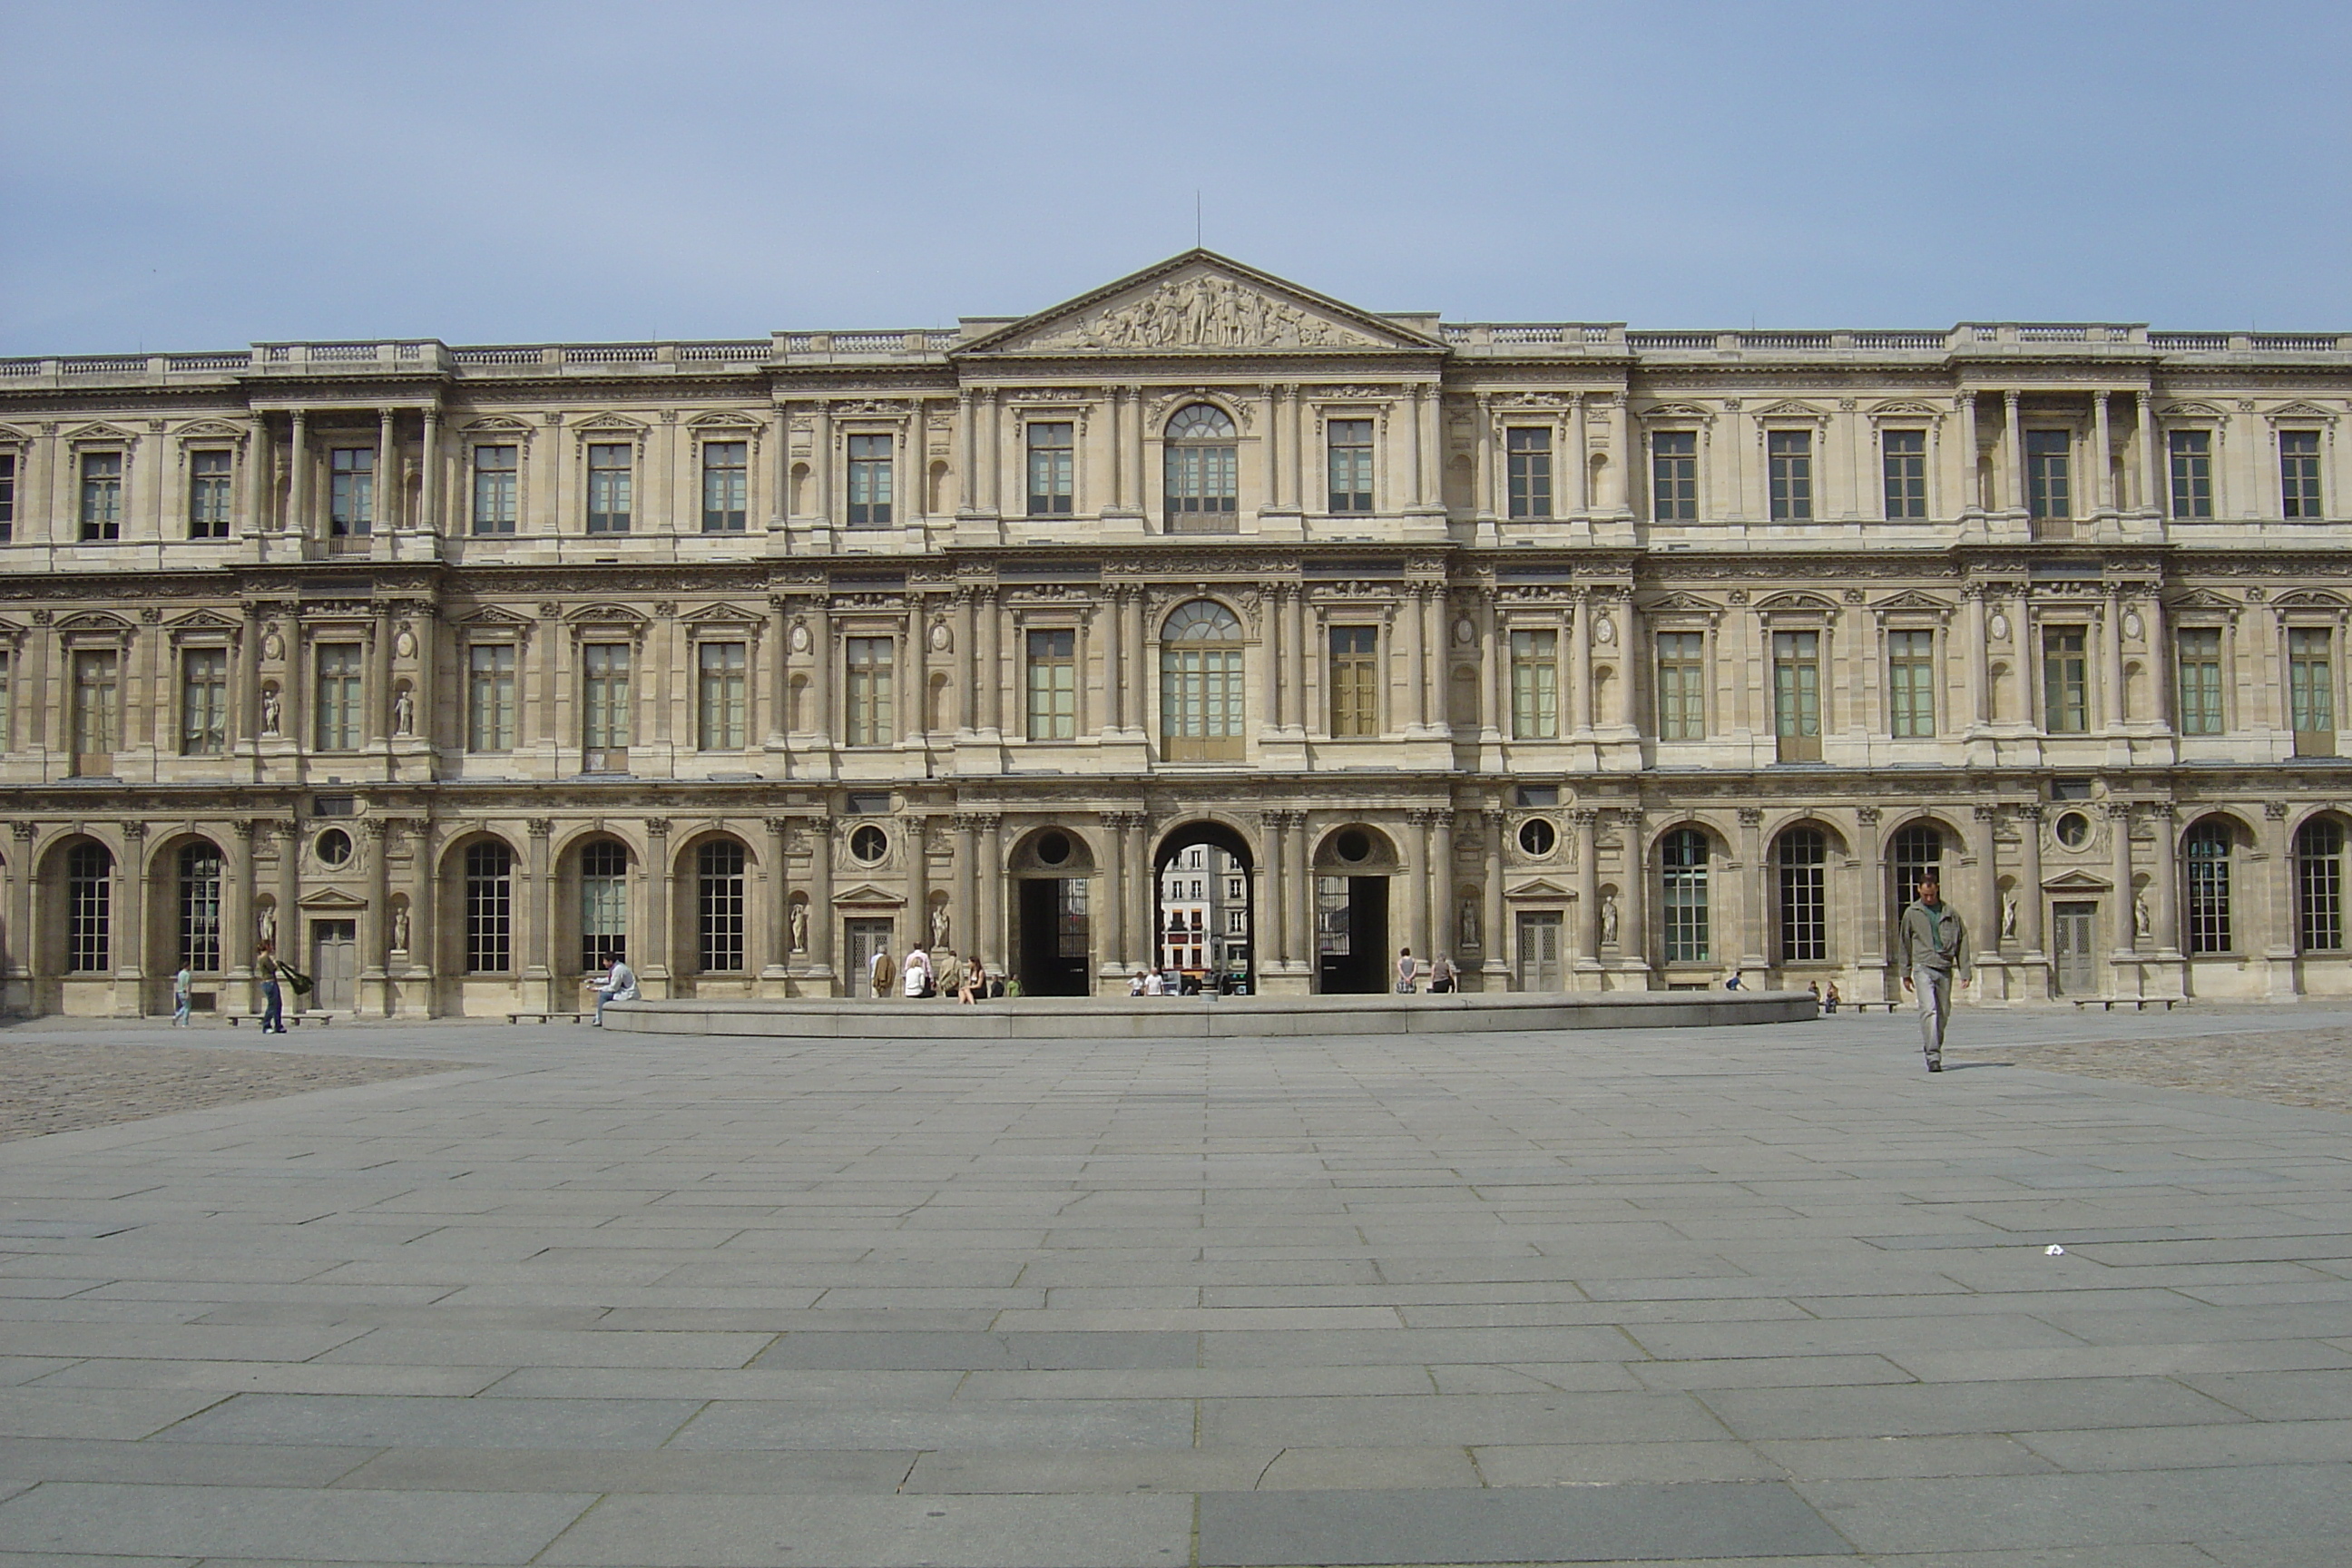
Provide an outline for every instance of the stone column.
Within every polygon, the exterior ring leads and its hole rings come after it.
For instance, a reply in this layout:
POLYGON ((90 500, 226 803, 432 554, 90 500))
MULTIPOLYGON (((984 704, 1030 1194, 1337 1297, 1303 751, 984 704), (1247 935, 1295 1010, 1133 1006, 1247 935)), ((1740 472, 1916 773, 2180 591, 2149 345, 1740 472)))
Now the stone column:
POLYGON ((298 407, 291 414, 289 450, 289 485, 288 512, 284 524, 288 531, 306 537, 310 531, 309 500, 310 475, 307 439, 307 411, 298 407))
POLYGON ((1571 515, 1589 518, 1594 510, 1598 499, 1593 493, 1591 478, 1588 402, 1587 395, 1580 393, 1572 395, 1567 457, 1574 469, 1563 497, 1574 510, 1571 515))
POLYGON ((2129 802, 2111 798, 2105 805, 2110 837, 2111 875, 2116 890, 2112 917, 2114 932, 2113 950, 2119 955, 2129 955, 2137 950, 2136 913, 2133 907, 2135 893, 2129 802))
POLYGON ((2099 628, 2100 683, 2104 689, 2100 702, 2100 726, 2111 733, 2120 728, 2126 719, 2123 662, 2120 625, 2122 604, 2120 589, 2110 588, 2103 605, 2099 628))
POLYGON ((1002 608, 995 589, 984 587, 976 592, 980 642, 978 653, 978 683, 981 704, 980 728, 988 738, 1001 738, 1003 727, 1002 608))
POLYGON ((1979 476, 1980 449, 1978 425, 1978 400, 1974 390, 1969 390, 1959 395, 1957 400, 1960 434, 1961 459, 1958 493, 1960 504, 1957 510, 1981 510, 1985 504, 1979 476))
POLYGON ((969 952, 982 957, 983 962, 1000 970, 1006 953, 1002 814, 986 812, 978 816, 976 839, 981 922, 970 940, 969 952))
MULTIPOLYGON (((1397 946, 1411 946, 1417 963, 1425 963, 1433 958, 1435 950, 1431 938, 1430 905, 1433 868, 1431 860, 1430 816, 1428 810, 1415 807, 1405 813, 1409 832, 1400 837, 1404 851, 1399 871, 1406 886, 1406 913, 1404 935, 1397 946)), ((1382 954, 1392 965, 1394 954, 1382 954)))
POLYGON ((551 902, 550 847, 552 819, 536 816, 528 820, 527 891, 523 901, 527 926, 520 935, 523 956, 524 1005, 551 1006, 555 1003, 552 962, 551 902))
POLYGON ((1564 962, 1596 960, 1601 954, 1598 925, 1599 879, 1595 826, 1599 813, 1591 807, 1573 807, 1565 814, 1570 829, 1570 852, 1575 856, 1577 869, 1577 908, 1566 936, 1570 952, 1563 956, 1564 962))
POLYGON ((1315 875, 1307 851, 1305 811, 1293 810, 1284 813, 1285 852, 1284 858, 1290 887, 1285 906, 1286 921, 1286 944, 1291 963, 1305 965, 1310 976, 1317 967, 1317 951, 1314 939, 1315 875))
POLYGON ((809 516, 827 527, 835 521, 833 467, 834 431, 829 401, 819 398, 810 404, 812 431, 809 516))
POLYGON ((1139 955, 1148 967, 1158 967, 1159 933, 1153 929, 1153 885, 1156 880, 1148 856, 1147 832, 1148 817, 1143 812, 1120 813, 1122 853, 1128 902, 1126 924, 1129 935, 1140 950, 1139 955))
POLYGON ((2169 513, 2166 479, 2167 457, 2158 448, 2150 392, 2144 389, 2135 392, 2141 492, 2138 498, 2139 509, 2161 519, 2169 513))
POLYGON ((659 988, 649 992, 653 996, 668 996, 673 957, 670 930, 677 897, 675 859, 669 844, 670 820, 653 816, 643 823, 647 838, 646 875, 646 906, 643 912, 645 931, 642 951, 633 966, 643 979, 659 983, 659 988))
POLYGON ((1139 586, 1130 586, 1123 593, 1122 603, 1124 654, 1128 684, 1127 720, 1129 735, 1142 736, 1148 729, 1150 710, 1150 685, 1155 673, 1150 667, 1144 619, 1145 605, 1144 590, 1139 586))
POLYGON ((2020 852, 2017 890, 2020 903, 2019 944, 2025 955, 2039 958, 2044 953, 2044 900, 2042 889, 2041 838, 2042 806, 2039 802, 2021 803, 2015 809, 2020 852))
POLYGON ((1280 634, 1289 589, 1279 584, 1267 588, 1263 600, 1259 656, 1262 698, 1260 723, 1263 730, 1281 730, 1284 726, 1284 708, 1281 679, 1283 655, 1280 634))
MULTIPOLYGON (((299 907, 299 822, 278 818, 268 823, 276 849, 276 889, 274 911, 277 927, 277 956, 303 969, 311 960, 303 952, 302 915, 299 907)), ((283 1002, 289 1010, 300 1005, 298 999, 288 994, 283 1002)))
POLYGON ((1120 732, 1126 726, 1123 685, 1123 655, 1124 600, 1128 590, 1113 585, 1097 606, 1098 619, 1103 632, 1099 641, 1103 686, 1102 732, 1108 735, 1120 732))
POLYGON ((1968 583, 1963 589, 1965 604, 1962 637, 1965 645, 1968 695, 1967 721, 1971 728, 1984 724, 1990 719, 1987 588, 1982 583, 1968 583))
POLYGON ((2155 836, 2155 852, 2152 858, 2149 900, 2152 919, 2151 943, 2157 952, 2168 958, 2179 955, 2178 874, 2179 852, 2175 805, 2170 802, 2156 802, 2146 807, 2155 836))
POLYGON ((1450 803, 1427 812, 1428 870, 1432 908, 1429 934, 1429 953, 1433 960, 1440 953, 1454 954, 1459 932, 1448 929, 1454 919, 1455 891, 1454 838, 1454 812, 1450 803))
MULTIPOLYGON (((928 853, 929 819, 921 814, 910 814, 904 821, 904 841, 907 931, 901 936, 898 950, 901 953, 917 942, 928 943, 929 899, 928 853)), ((854 995, 863 976, 852 975, 845 977, 854 995)))
POLYGON ((1481 393, 1475 395, 1475 485, 1472 506, 1475 521, 1492 522, 1500 510, 1496 503, 1494 453, 1495 424, 1491 395, 1481 393))
POLYGON ((247 538, 269 527, 274 492, 275 446, 267 414, 255 413, 250 434, 246 442, 244 471, 238 476, 240 482, 237 500, 238 535, 247 538))
MULTIPOLYGON (((980 921, 978 900, 979 828, 982 818, 975 814, 962 813, 953 816, 951 825, 955 837, 956 891, 950 934, 960 948, 972 952, 980 921)), ((929 932, 924 931, 919 938, 929 944, 929 932)))
POLYGON ((1289 694, 1286 723, 1303 732, 1313 727, 1307 709, 1306 675, 1307 624, 1305 584, 1300 584, 1285 589, 1286 680, 1289 694))
POLYGON ((1405 584, 1396 607, 1403 643, 1401 672, 1409 689, 1401 718, 1408 734, 1417 735, 1426 729, 1427 663, 1424 620, 1421 613, 1421 602, 1424 590, 1421 584, 1405 584))
POLYGON ((1619 808, 1617 815, 1622 848, 1622 860, 1624 868, 1619 942, 1621 963, 1647 970, 1647 883, 1646 833, 1643 814, 1637 809, 1619 808))
MULTIPOLYGON (((230 820, 232 840, 225 846, 221 894, 222 964, 225 978, 231 982, 249 980, 254 940, 253 917, 254 871, 252 840, 256 823, 242 815, 230 820)), ((20 950, 11 952, 12 973, 28 959, 29 932, 21 911, 11 902, 11 926, 20 950)), ((16 824, 20 829, 18 877, 20 883, 29 879, 31 868, 21 863, 33 830, 31 824, 16 824)), ((224 989, 222 1004, 239 1003, 229 1010, 242 1013, 249 989, 232 984, 224 989)))
POLYGON ((400 826, 409 844, 410 866, 408 881, 411 923, 410 950, 403 974, 403 1009, 430 1014, 438 1008, 432 984, 445 965, 445 947, 438 921, 438 843, 431 818, 403 818, 400 826), (409 1007, 407 985, 420 985, 415 1007, 409 1007))
MULTIPOLYGON (((955 699, 956 731, 961 738, 972 736, 979 728, 981 707, 977 692, 978 674, 975 647, 978 623, 975 609, 975 591, 966 586, 956 591, 954 601, 956 626, 951 681, 955 699)), ((959 918, 963 918, 969 911, 959 910, 959 918)))
POLYGON ((1451 734, 1447 724, 1448 653, 1444 623, 1444 589, 1439 583, 1422 584, 1419 593, 1419 615, 1423 625, 1423 674, 1422 688, 1425 726, 1441 735, 1451 734))
POLYGON ((788 605, 784 595, 769 595, 767 668, 769 672, 769 706, 768 744, 772 749, 781 746, 790 729, 790 685, 792 677, 788 605))
POLYGON ((1975 906, 1967 917, 1971 943, 1979 962, 2001 953, 1997 827, 2001 815, 1997 805, 1979 802, 1971 807, 1979 842, 1975 906))
POLYGON ((1570 658, 1570 734, 1591 736, 1593 728, 1592 689, 1590 595, 1580 587, 1573 593, 1567 630, 1570 658))
POLYGON ((361 821, 361 847, 368 889, 368 902, 358 921, 362 982, 373 984, 375 1000, 384 1016, 391 1014, 390 997, 382 988, 389 971, 389 922, 390 897, 387 848, 388 819, 370 816, 361 821))
POLYGON ((1102 931, 1101 964, 1122 973, 1129 972, 1136 962, 1129 951, 1126 901, 1126 884, 1130 874, 1126 857, 1125 838, 1127 819, 1131 814, 1113 811, 1101 813, 1098 819, 1102 826, 1101 886, 1102 931))
POLYGON ((1481 812, 1481 825, 1485 856, 1482 868, 1482 971, 1489 977, 1485 987, 1490 991, 1510 990, 1508 933, 1505 928, 1505 816, 1501 810, 1490 807, 1481 812))
POLYGON ((1741 842, 1739 851, 1746 865, 1741 882, 1741 931, 1737 968, 1743 973, 1765 969, 1771 948, 1765 929, 1769 903, 1766 889, 1767 869, 1761 830, 1763 811, 1757 807, 1739 807, 1738 813, 1741 842))
POLYGON ((145 984, 152 939, 146 918, 149 868, 145 842, 147 823, 135 818, 120 824, 125 848, 116 869, 120 899, 112 946, 117 1015, 131 1016, 143 1016, 146 1005, 145 984))
POLYGON ((2014 389, 2003 393, 2003 416, 2002 439, 2006 443, 2005 460, 2002 466, 2007 488, 2005 510, 2023 513, 2030 510, 2027 489, 2021 408, 2021 394, 2014 389))
POLYGON ((416 525, 419 531, 436 535, 441 530, 444 479, 442 473, 439 443, 441 416, 437 408, 428 407, 423 411, 421 421, 420 480, 416 525))
POLYGON ((928 644, 925 633, 925 612, 920 595, 908 595, 902 642, 904 671, 898 693, 899 728, 902 742, 908 747, 920 747, 925 732, 924 709, 928 699, 928 644))
MULTIPOLYGON (((2267 894, 2255 904, 2261 914, 2259 935, 2268 977, 2268 994, 2272 1000, 2290 1000, 2297 992, 2294 961, 2299 943, 2296 874, 2292 838, 2285 821, 2290 808, 2285 800, 2266 801, 2257 843, 2267 869, 2267 894)), ((2253 951, 2255 943, 2241 934, 2238 939, 2242 950, 2253 951)))
POLYGON ((821 595, 809 601, 808 627, 810 635, 807 721, 822 744, 830 745, 840 731, 834 710, 835 670, 838 655, 829 609, 829 598, 821 595))
POLYGON ((828 816, 810 819, 811 857, 810 907, 810 970, 820 981, 819 994, 835 994, 836 919, 833 906, 835 849, 838 824, 828 816))
POLYGON ((788 862, 788 838, 791 823, 787 817, 768 817, 763 822, 766 837, 763 858, 769 891, 767 914, 768 952, 761 977, 781 979, 787 972, 793 949, 790 924, 790 889, 788 862))
POLYGON ((2096 509, 2101 511, 2116 510, 2117 501, 2113 484, 2112 442, 2108 391, 2099 390, 2093 394, 2094 414, 2094 459, 2095 465, 2091 493, 2096 509))
POLYGON ((1257 917, 1253 962, 1256 973, 1262 977, 1268 965, 1287 961, 1284 922, 1287 895, 1283 851, 1283 811, 1266 811, 1257 816, 1264 855, 1258 869, 1260 896, 1256 910, 1257 917))

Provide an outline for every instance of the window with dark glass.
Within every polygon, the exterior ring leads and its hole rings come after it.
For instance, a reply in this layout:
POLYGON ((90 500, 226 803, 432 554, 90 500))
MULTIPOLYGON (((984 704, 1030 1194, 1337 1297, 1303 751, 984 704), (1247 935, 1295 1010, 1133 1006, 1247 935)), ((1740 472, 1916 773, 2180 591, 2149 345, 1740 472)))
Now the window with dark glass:
POLYGON ((625 643, 591 643, 581 647, 583 769, 588 772, 625 773, 632 730, 632 647, 625 643))
POLYGON ((2284 431, 2279 436, 2283 516, 2289 519, 2317 519, 2323 516, 2320 466, 2320 434, 2316 431, 2284 431))
POLYGON ((368 534, 373 531, 374 477, 377 453, 372 448, 336 448, 330 451, 330 478, 329 519, 331 537, 355 537, 368 534))
POLYGON ((2322 817, 2307 823, 2297 832, 2294 841, 2299 946, 2303 952, 2338 952, 2344 950, 2343 886, 2344 832, 2336 820, 2322 817))
POLYGON ((745 893, 746 854, 741 845, 730 839, 707 840, 698 851, 698 967, 705 973, 735 973, 744 968, 745 893))
POLYGON ((848 637, 845 642, 846 678, 844 699, 848 745, 884 745, 895 739, 892 727, 894 698, 893 639, 886 637, 848 637))
POLYGON ((178 855, 176 954, 180 965, 197 973, 216 973, 222 969, 221 948, 222 858, 217 848, 207 842, 185 845, 178 855))
POLYGON ((1546 427, 1512 426, 1506 429, 1507 510, 1510 519, 1531 520, 1550 519, 1553 515, 1552 478, 1552 431, 1546 427))
POLYGON ((2336 727, 2331 628, 2298 626, 2288 628, 2289 715, 2299 755, 2332 755, 2336 727))
POLYGON ((1076 727, 1076 630, 1055 628, 1030 631, 1027 635, 1027 739, 1044 741, 1075 739, 1076 727))
POLYGON ((16 483, 16 456, 12 453, 0 453, 0 543, 12 540, 16 483))
POLYGON ((1887 429, 1881 434, 1885 506, 1887 520, 1923 520, 1928 515, 1927 486, 1927 432, 1916 429, 1887 429))
POLYGON ((701 642, 698 647, 698 745, 704 751, 737 751, 747 744, 748 717, 748 648, 744 643, 731 642, 701 642))
POLYGON ((1027 449, 1027 514, 1033 518, 1071 515, 1074 505, 1075 424, 1068 422, 1031 422, 1024 426, 1027 449))
POLYGON ((2231 836, 2228 826, 2209 818, 2193 826, 2182 840, 2185 945, 2191 955, 2228 952, 2232 949, 2231 911, 2231 836))
POLYGON ((1368 512, 1373 510, 1373 424, 1370 420, 1340 419, 1330 421, 1327 427, 1327 447, 1328 509, 1332 513, 1368 512))
POLYGON ((700 449, 702 470, 702 531, 706 532, 745 531, 747 525, 748 490, 748 443, 740 441, 705 441, 700 449))
POLYGON ((1361 737, 1380 733, 1378 701, 1379 671, 1377 658, 1378 627, 1370 626, 1341 626, 1329 628, 1330 701, 1329 733, 1336 737, 1361 737))
POLYGON ((596 443, 587 447, 588 533, 627 533, 632 528, 634 447, 626 443, 596 443))
POLYGON ((110 931, 112 857, 102 845, 84 840, 68 852, 66 867, 68 970, 76 973, 104 973, 110 969, 110 931))
POLYGON ((1658 735, 1663 740, 1697 740, 1706 735, 1704 674, 1704 633, 1693 631, 1660 633, 1656 640, 1657 666, 1658 735))
POLYGON ((2181 519, 2208 519, 2213 515, 2210 432, 2202 430, 2173 430, 2168 436, 2171 516, 2181 519))
POLYGON ((1162 484, 1169 528, 1172 531, 1231 531, 1238 523, 1238 464, 1237 432, 1231 418, 1216 406, 1195 403, 1177 412, 1165 428, 1162 484))
POLYGON ((118 679, 119 655, 114 649, 76 650, 72 657, 72 724, 76 775, 102 776, 111 773, 112 758, 121 734, 118 679))
POLYGON ((1779 837, 1775 854, 1780 916, 1780 961, 1785 963, 1820 962, 1827 959, 1826 878, 1827 839, 1817 828, 1790 828, 1779 837))
POLYGON ((1657 431, 1652 437, 1654 518, 1660 521, 1689 521, 1697 520, 1697 434, 1694 431, 1657 431))
POLYGON ((1820 755, 1821 691, 1820 633, 1811 630, 1774 632, 1772 638, 1775 732, 1780 761, 1818 761, 1820 755))
POLYGON ((474 752, 505 752, 514 749, 516 731, 516 647, 507 643, 477 643, 468 647, 467 749, 474 752))
POLYGON ((227 724, 228 649, 216 647, 184 648, 181 658, 181 751, 183 755, 211 755, 225 752, 227 724))
POLYGON ((2086 640, 2085 627, 2048 627, 2042 634, 2044 721, 2046 731, 2056 733, 2084 733, 2089 729, 2086 640))
POLYGON ((608 971, 614 962, 626 960, 628 852, 624 845, 612 839, 594 839, 580 851, 582 967, 584 974, 608 971))
POLYGON ((358 749, 362 742, 363 679, 361 646, 356 644, 320 644, 315 653, 314 746, 320 751, 349 751, 358 749))
POLYGON ((192 540, 225 540, 229 538, 232 500, 232 453, 223 450, 198 450, 189 453, 188 537, 192 540))
POLYGON ((889 525, 893 519, 893 438, 887 435, 851 435, 847 439, 848 524, 853 527, 878 527, 889 525))
POLYGON ((510 968, 512 905, 512 853, 503 842, 484 839, 467 847, 464 865, 465 968, 468 973, 505 973, 510 968))
POLYGON ((1711 926, 1708 893, 1709 847, 1704 833, 1685 827, 1667 834, 1661 842, 1662 917, 1664 960, 1669 963, 1705 963, 1710 958, 1711 926))
POLYGON ((79 539, 84 542, 110 541, 120 539, 122 510, 123 455, 120 451, 82 453, 80 460, 79 539))
POLYGON ((1549 629, 1514 630, 1509 637, 1513 738, 1519 740, 1551 740, 1559 737, 1558 633, 1549 629))
POLYGON ((1807 521, 1812 517, 1811 440, 1810 431, 1779 430, 1768 432, 1767 442, 1769 518, 1773 521, 1807 521))
POLYGON ((2218 735, 2224 731, 2221 656, 2222 631, 2217 627, 2183 627, 2176 633, 2179 732, 2191 735, 2218 735))
POLYGON ((1933 737, 1936 731, 1935 674, 1935 633, 1925 629, 1897 629, 1888 633, 1890 733, 1896 738, 1933 737))
POLYGON ((519 447, 511 445, 476 446, 473 449, 473 501, 471 531, 477 535, 511 535, 518 531, 519 447))
POLYGON ((2035 519, 2061 520, 2071 518, 2071 431, 2053 429, 2026 430, 2025 435, 2029 514, 2035 519))

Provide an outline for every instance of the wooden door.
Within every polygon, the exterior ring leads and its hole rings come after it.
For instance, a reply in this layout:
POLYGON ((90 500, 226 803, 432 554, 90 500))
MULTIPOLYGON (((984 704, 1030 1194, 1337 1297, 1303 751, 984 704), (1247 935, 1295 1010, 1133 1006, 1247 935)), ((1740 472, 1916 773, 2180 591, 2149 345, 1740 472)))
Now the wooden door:
MULTIPOLYGON (((845 946, 847 953, 846 991, 852 996, 870 996, 872 993, 871 972, 876 953, 890 952, 894 923, 890 919, 857 918, 845 921, 845 946)), ((898 991, 904 963, 896 963, 885 995, 898 991)))
POLYGON ((2053 943, 2056 967, 2055 988, 2062 994, 2075 996, 2092 995, 2099 993, 2097 967, 2094 949, 2096 906, 2095 901, 2063 901, 2053 904, 2052 911, 2053 943))
POLYGON ((1562 948, 1563 917, 1559 911, 1521 911, 1517 918, 1517 984, 1522 992, 1559 992, 1563 986, 1562 948))
POLYGON ((357 974, 355 921, 348 920, 320 920, 312 921, 312 952, 311 973, 315 983, 314 992, 301 1005, 310 1008, 335 1012, 349 1012, 355 1008, 357 974))

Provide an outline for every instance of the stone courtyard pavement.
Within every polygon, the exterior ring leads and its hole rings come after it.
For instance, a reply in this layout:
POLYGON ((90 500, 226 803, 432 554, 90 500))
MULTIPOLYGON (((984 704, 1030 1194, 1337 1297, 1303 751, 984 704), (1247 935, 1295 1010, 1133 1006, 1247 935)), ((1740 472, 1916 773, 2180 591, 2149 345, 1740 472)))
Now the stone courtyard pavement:
MULTIPOLYGON (((2231 1037, 2352 1040, 2352 1014, 2309 1007, 2125 1018, 1961 1012, 1950 1072, 1922 1073, 1910 1019, 1877 1017, 1704 1032, 992 1046, 711 1041, 499 1025, 304 1030, 279 1045, 310 1084, 323 1056, 458 1068, 0 1142, 0 1566, 260 1563, 1160 1568, 1239 1564, 1658 1563, 1929 1568, 2337 1568, 2352 1555, 2352 1122, 2342 1113, 2027 1067, 2119 1037, 2228 1062, 2231 1037)), ((5 1039, 255 1052, 232 1033, 26 1026, 5 1039)))

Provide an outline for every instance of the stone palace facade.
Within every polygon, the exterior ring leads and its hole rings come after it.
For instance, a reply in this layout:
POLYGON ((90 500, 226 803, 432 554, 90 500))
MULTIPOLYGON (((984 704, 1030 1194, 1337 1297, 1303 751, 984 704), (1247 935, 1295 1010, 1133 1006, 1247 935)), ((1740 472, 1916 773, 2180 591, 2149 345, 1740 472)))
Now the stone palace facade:
POLYGON ((875 950, 978 953, 1035 994, 1110 990, 1169 951, 1168 868, 1193 848, 1215 850, 1217 948, 1266 993, 1386 989, 1399 948, 1450 954, 1473 990, 1840 985, 1849 997, 1895 994, 1888 940, 1907 884, 1928 864, 1974 925, 1980 1002, 2352 993, 2343 891, 2352 772, 2340 761, 2352 570, 2352 335, 2157 332, 2131 324, 1964 324, 1948 331, 1629 331, 1620 323, 1471 324, 1366 311, 1198 250, 1036 315, 933 331, 782 331, 753 341, 451 348, 436 342, 266 343, 238 353, 0 360, 0 983, 13 1012, 155 1013, 185 963, 204 1007, 248 1012, 259 937, 318 974, 317 1005, 373 1016, 483 1015, 580 1005, 582 975, 625 952, 654 997, 861 994, 875 950))

